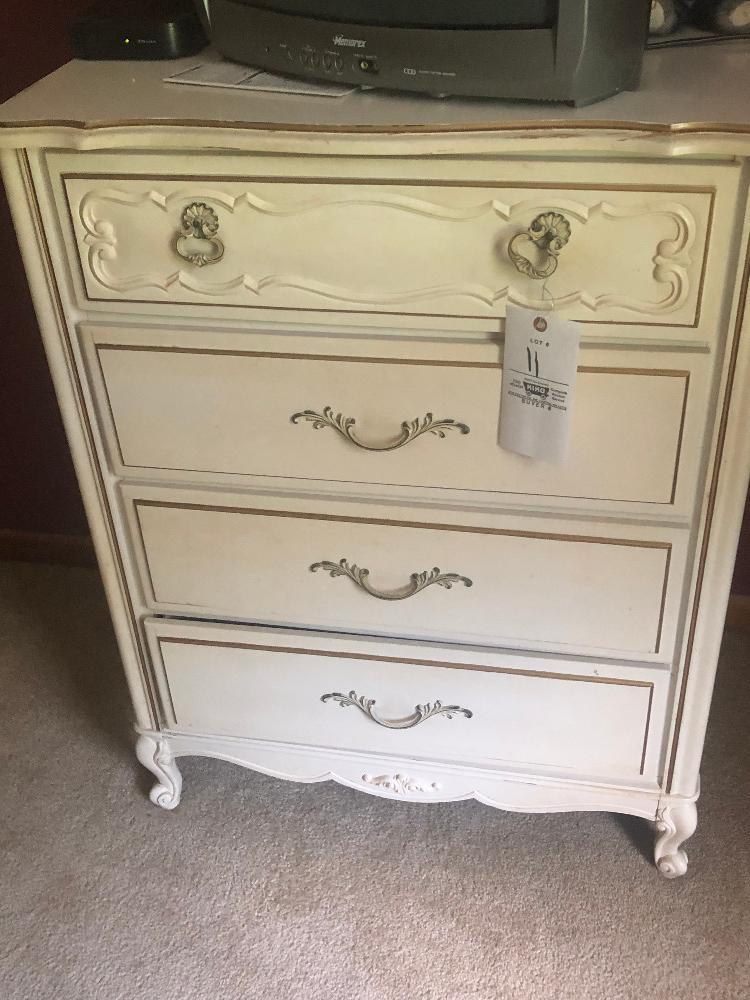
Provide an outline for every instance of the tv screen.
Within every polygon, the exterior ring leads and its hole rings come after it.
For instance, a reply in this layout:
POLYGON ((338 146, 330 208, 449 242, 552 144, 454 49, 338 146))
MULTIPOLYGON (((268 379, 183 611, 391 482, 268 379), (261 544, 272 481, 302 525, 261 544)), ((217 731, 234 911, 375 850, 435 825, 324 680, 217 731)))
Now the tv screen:
POLYGON ((550 27, 554 25, 558 6, 557 0, 405 0, 307 0, 249 0, 249 5, 285 14, 298 15, 316 19, 366 25, 384 25, 406 27, 463 28, 529 28, 550 27))

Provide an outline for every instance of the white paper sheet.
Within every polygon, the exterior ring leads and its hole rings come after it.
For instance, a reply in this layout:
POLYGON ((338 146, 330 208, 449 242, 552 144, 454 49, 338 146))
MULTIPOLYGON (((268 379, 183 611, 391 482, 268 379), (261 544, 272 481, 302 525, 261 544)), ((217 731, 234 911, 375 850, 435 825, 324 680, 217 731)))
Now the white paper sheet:
POLYGON ((249 91, 261 91, 322 97, 342 97, 352 92, 356 87, 345 85, 318 83, 269 73, 258 69, 221 60, 209 60, 164 78, 164 82, 169 83, 249 91))
POLYGON ((558 464, 565 463, 569 450, 572 412, 580 337, 579 324, 561 319, 553 312, 541 312, 508 305, 506 322, 500 428, 500 446, 522 455, 558 464))

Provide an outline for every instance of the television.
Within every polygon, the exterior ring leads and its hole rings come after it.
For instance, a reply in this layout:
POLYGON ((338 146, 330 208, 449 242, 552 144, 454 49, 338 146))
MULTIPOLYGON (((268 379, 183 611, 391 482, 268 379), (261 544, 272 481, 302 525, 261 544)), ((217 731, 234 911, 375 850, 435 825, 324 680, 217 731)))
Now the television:
POLYGON ((649 20, 650 0, 196 0, 215 48, 228 59, 264 69, 312 79, 436 95, 560 101, 582 106, 638 85, 649 20))

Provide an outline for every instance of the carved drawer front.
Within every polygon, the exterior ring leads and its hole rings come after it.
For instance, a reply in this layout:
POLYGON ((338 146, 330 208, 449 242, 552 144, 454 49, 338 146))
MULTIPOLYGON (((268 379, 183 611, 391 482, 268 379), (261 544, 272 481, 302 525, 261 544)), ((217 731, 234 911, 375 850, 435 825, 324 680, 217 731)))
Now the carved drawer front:
POLYGON ((234 159, 210 158, 219 175, 185 175, 182 161, 169 157, 138 158, 153 170, 129 176, 105 157, 65 156, 59 166, 58 197, 72 251, 80 260, 83 296, 89 305, 118 302, 355 311, 488 318, 504 317, 507 302, 549 306, 552 298, 566 316, 590 322, 654 326, 653 337, 664 338, 670 327, 697 328, 708 308, 707 336, 713 336, 728 247, 710 247, 714 212, 731 213, 738 171, 735 165, 693 166, 535 162, 455 165, 415 163, 375 164, 372 180, 366 163, 357 164, 357 176, 345 176, 351 165, 330 165, 340 176, 319 176, 321 165, 296 161, 297 176, 283 176, 290 164, 275 164, 282 174, 269 176, 269 165, 248 161, 245 174, 234 159))
MULTIPOLYGON (((547 769, 641 780, 655 777, 669 672, 652 668, 619 668, 598 664, 468 650, 464 652, 319 634, 203 626, 152 619, 146 624, 168 729, 368 752, 533 769, 547 769)), ((362 780, 369 783, 397 778, 363 768, 362 780)), ((426 795, 438 790, 427 785, 426 795)))
POLYGON ((232 496, 171 490, 168 498, 158 489, 125 486, 125 494, 140 563, 146 602, 157 611, 361 632, 655 660, 671 659, 687 533, 675 530, 501 516, 287 498, 232 496))
POLYGON ((367 484, 426 489, 437 495, 450 491, 480 491, 482 501, 516 499, 531 504, 552 500, 563 505, 583 504, 687 513, 693 503, 701 443, 708 363, 706 355, 584 350, 574 413, 571 455, 561 466, 528 460, 502 449, 498 444, 503 348, 487 343, 447 347, 318 338, 220 337, 163 331, 130 331, 92 327, 85 332, 89 366, 99 396, 114 468, 124 474, 215 481, 228 477, 251 476, 346 483, 348 491, 361 493, 367 484))

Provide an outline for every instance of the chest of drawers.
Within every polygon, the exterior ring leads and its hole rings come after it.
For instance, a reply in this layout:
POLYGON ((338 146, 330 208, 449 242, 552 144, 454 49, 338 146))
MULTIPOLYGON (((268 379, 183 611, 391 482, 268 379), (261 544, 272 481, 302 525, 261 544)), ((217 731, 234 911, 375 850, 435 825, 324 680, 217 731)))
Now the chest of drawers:
POLYGON ((480 106, 450 105, 455 121, 428 123, 438 104, 362 95, 328 105, 315 126, 304 118, 312 105, 295 98, 256 98, 243 119, 226 114, 217 95, 199 96, 203 120, 184 113, 192 96, 162 87, 152 67, 132 69, 130 97, 145 113, 115 115, 117 82, 95 66, 72 65, 4 107, 3 171, 133 699, 139 759, 157 778, 152 801, 173 809, 181 797, 180 755, 211 755, 290 780, 327 780, 397 800, 436 802, 469 798, 512 811, 603 810, 639 815, 656 823, 656 863, 667 877, 686 872, 683 844, 695 828, 699 765, 750 460, 748 434, 749 131, 744 123, 710 127, 638 126, 636 111, 615 123, 585 121, 585 108, 544 125, 506 108, 507 120, 488 127, 480 106), (582 339, 570 458, 560 467, 519 457, 498 446, 505 309, 510 302, 580 320, 582 339))

